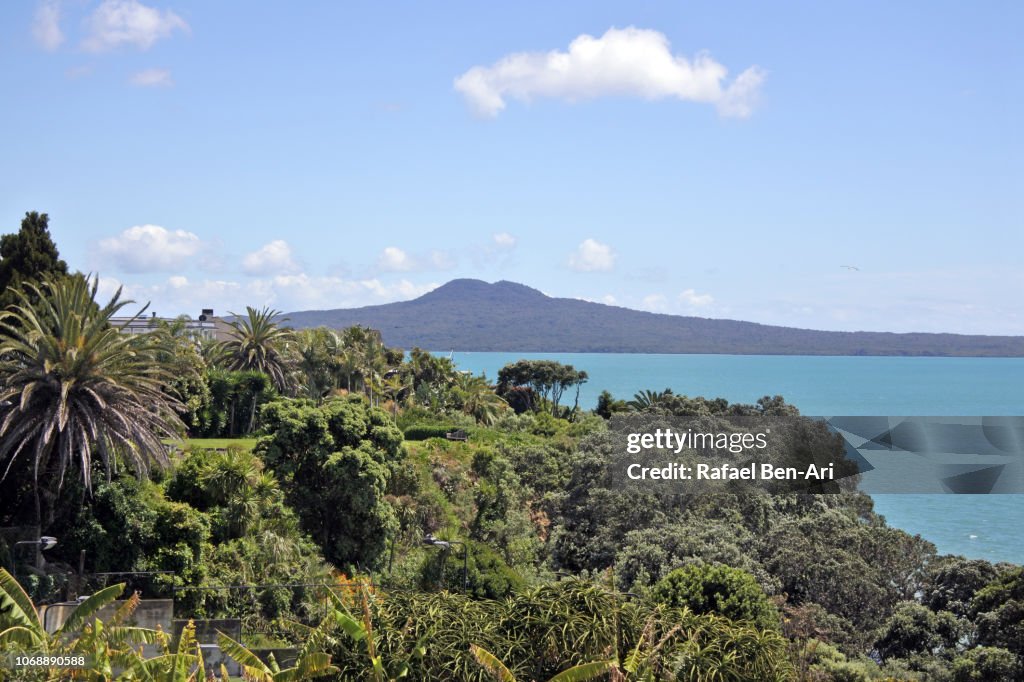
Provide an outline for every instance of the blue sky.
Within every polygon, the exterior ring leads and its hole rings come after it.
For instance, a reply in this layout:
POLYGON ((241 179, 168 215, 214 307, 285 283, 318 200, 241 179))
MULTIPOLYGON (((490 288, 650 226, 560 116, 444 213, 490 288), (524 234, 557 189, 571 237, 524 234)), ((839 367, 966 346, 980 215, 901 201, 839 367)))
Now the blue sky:
POLYGON ((57 0, 0 4, 0 230, 14 232, 25 210, 47 211, 61 254, 77 269, 99 273, 107 290, 119 284, 163 315, 268 304, 283 310, 356 306, 411 298, 455 277, 516 280, 550 293, 657 311, 827 329, 1023 334, 1024 227, 1024 47, 1019 37, 1024 5, 1012 2, 656 3, 281 3, 108 0, 57 0))

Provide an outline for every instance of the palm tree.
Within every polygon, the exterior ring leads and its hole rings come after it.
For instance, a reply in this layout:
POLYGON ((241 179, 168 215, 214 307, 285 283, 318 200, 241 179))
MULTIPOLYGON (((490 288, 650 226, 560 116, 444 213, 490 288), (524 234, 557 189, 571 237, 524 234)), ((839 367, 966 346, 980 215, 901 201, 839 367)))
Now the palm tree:
POLYGON ((213 453, 197 475, 209 495, 209 502, 224 507, 223 516, 233 537, 241 537, 247 534, 254 524, 260 521, 258 510, 268 508, 283 498, 275 477, 270 472, 264 471, 260 459, 256 456, 237 448, 230 448, 225 452, 213 453))
POLYGON ((413 379, 411 374, 398 369, 394 369, 388 371, 384 376, 384 382, 381 388, 382 392, 386 398, 392 402, 393 417, 397 418, 399 403, 404 401, 408 404, 412 396, 413 379))
POLYGON ((230 312, 236 319, 230 323, 232 329, 229 333, 231 338, 223 343, 224 350, 228 356, 227 365, 228 369, 236 371, 256 371, 267 375, 277 390, 284 392, 290 387, 290 369, 285 353, 287 345, 292 340, 292 330, 279 325, 287 319, 278 321, 274 320, 281 312, 267 307, 258 310, 247 306, 247 317, 242 317, 230 312))
POLYGON ((341 336, 341 347, 339 360, 340 370, 346 375, 346 389, 351 392, 352 388, 352 381, 353 377, 359 377, 361 383, 365 384, 362 373, 364 365, 364 357, 366 353, 367 340, 372 336, 372 330, 356 325, 343 330, 341 336))
POLYGON ((344 376, 346 391, 352 392, 352 380, 354 376, 358 376, 361 365, 361 360, 360 351, 356 348, 343 347, 337 354, 338 370, 339 374, 338 381, 340 387, 341 379, 344 376))
POLYGON ((332 390, 338 387, 339 374, 337 357, 340 341, 334 332, 323 327, 298 331, 294 335, 295 346, 292 356, 299 393, 320 403, 332 390))
POLYGON ((464 412, 474 417, 478 423, 488 426, 492 425, 497 419, 500 413, 508 408, 507 401, 495 394, 485 377, 462 374, 457 381, 457 389, 461 398, 464 412))
POLYGON ((656 406, 660 403, 674 395, 672 389, 666 389, 660 392, 653 391, 649 389, 645 389, 644 391, 636 393, 633 400, 628 401, 626 404, 634 411, 642 411, 656 406))
POLYGON ((361 357, 363 362, 361 370, 365 389, 372 407, 374 403, 374 389, 378 390, 377 403, 380 398, 379 394, 382 387, 384 376, 387 370, 384 344, 377 336, 369 334, 366 339, 361 357))
POLYGON ((198 340, 198 352, 207 366, 211 368, 226 369, 231 360, 223 343, 211 338, 202 338, 198 340))
POLYGON ((176 413, 182 409, 180 403, 162 389, 173 378, 159 358, 162 342, 157 334, 126 335, 110 322, 130 301, 120 301, 120 288, 105 306, 95 302, 99 278, 90 280, 80 276, 25 285, 27 291, 18 294, 21 303, 0 314, 0 477, 30 466, 36 501, 36 520, 42 525, 39 479, 53 469, 58 491, 68 468, 77 466, 86 490, 90 490, 94 455, 99 454, 108 476, 122 457, 141 475, 152 463, 167 464, 167 449, 160 439, 177 437, 185 428, 176 413))
POLYGON ((459 375, 450 357, 440 357, 414 347, 410 353, 409 364, 413 378, 413 390, 421 404, 436 412, 440 412, 447 408, 450 402, 452 389, 459 375))

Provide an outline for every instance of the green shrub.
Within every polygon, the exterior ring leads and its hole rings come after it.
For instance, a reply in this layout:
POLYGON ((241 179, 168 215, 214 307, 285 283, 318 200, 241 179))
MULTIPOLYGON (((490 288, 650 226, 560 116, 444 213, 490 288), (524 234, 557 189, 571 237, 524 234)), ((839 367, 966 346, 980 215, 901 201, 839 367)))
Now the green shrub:
POLYGON ((1006 649, 994 647, 978 647, 967 652, 955 660, 953 666, 953 679, 957 682, 981 682, 991 680, 1004 680, 1019 679, 1020 668, 1014 654, 1006 649))
POLYGON ((748 621, 763 629, 778 630, 780 626, 778 613, 752 575, 742 570, 721 565, 695 564, 672 570, 653 587, 651 595, 653 600, 671 607, 685 607, 698 614, 714 613, 736 621, 748 621))
POLYGON ((936 612, 914 601, 905 601, 896 606, 893 613, 883 626, 875 646, 883 659, 896 658, 906 658, 916 654, 931 655, 943 650, 952 650, 961 636, 961 627, 954 615, 947 611, 936 612))
POLYGON ((450 591, 463 593, 475 598, 500 599, 525 587, 525 581, 517 572, 507 565, 501 556, 485 544, 469 541, 465 545, 454 545, 448 550, 437 549, 429 553, 421 566, 420 577, 420 588, 428 591, 444 588, 450 591), (463 586, 464 548, 469 549, 466 576, 467 588, 463 586))

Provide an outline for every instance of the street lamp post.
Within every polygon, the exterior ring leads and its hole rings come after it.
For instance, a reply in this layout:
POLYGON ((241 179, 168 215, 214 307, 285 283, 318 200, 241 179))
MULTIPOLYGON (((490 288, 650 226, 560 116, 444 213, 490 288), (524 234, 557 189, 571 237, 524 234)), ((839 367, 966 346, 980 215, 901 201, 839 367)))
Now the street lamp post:
MULTIPOLYGON (((463 591, 468 593, 468 547, 465 542, 455 541, 450 541, 437 539, 431 534, 427 534, 422 541, 424 545, 436 547, 440 548, 445 551, 450 551, 452 545, 462 545, 463 549, 463 569, 462 573, 463 581, 463 591)), ((443 565, 442 567, 442 578, 443 576, 443 565)))
POLYGON ((42 552, 50 549, 57 544, 57 539, 51 536, 42 536, 37 540, 30 540, 18 541, 14 543, 14 547, 21 545, 35 545, 37 549, 35 560, 36 568, 40 570, 41 564, 42 552))
POLYGON ((36 540, 18 541, 14 543, 15 546, 22 545, 38 545, 41 551, 44 551, 50 549, 57 544, 57 539, 51 536, 43 536, 36 540))

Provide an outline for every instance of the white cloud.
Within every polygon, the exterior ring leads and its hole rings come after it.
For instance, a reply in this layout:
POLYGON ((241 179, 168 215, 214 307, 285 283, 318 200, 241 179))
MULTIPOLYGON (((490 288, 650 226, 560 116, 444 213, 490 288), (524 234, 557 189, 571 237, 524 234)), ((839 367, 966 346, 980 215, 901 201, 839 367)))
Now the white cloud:
POLYGON ((169 87, 174 84, 170 71, 165 69, 148 69, 135 73, 130 79, 130 84, 141 87, 169 87))
POLYGON ((45 0, 37 7, 32 26, 32 35, 37 44, 45 50, 54 51, 64 42, 65 37, 60 26, 61 12, 59 4, 56 0, 45 0))
POLYGON ((233 309, 245 311, 243 299, 247 298, 247 290, 242 284, 232 281, 207 279, 193 283, 182 277, 173 277, 168 280, 167 286, 152 287, 149 299, 161 305, 160 314, 170 317, 185 314, 197 316, 201 309, 212 307, 218 315, 227 315, 229 302, 234 301, 233 309), (170 298, 166 293, 174 293, 170 298), (220 305, 226 306, 221 310, 220 305))
POLYGON ((495 246, 500 249, 511 249, 515 247, 517 243, 517 238, 514 236, 507 232, 500 232, 492 235, 492 239, 495 246))
POLYGON ((248 275, 259 276, 285 274, 291 274, 299 272, 301 268, 293 256, 290 245, 285 240, 273 240, 256 251, 246 254, 242 261, 243 271, 248 275))
POLYGON ((138 304, 127 307, 124 314, 133 314, 144 305, 149 304, 149 310, 163 317, 174 317, 184 314, 196 317, 202 308, 214 307, 216 314, 225 315, 233 304, 243 311, 247 292, 239 282, 219 280, 206 280, 194 282, 181 275, 174 275, 161 282, 150 284, 123 282, 115 278, 99 277, 97 300, 105 303, 119 286, 123 289, 121 300, 131 300, 138 304))
POLYGON ((382 272, 439 271, 452 269, 458 264, 455 257, 451 252, 440 250, 433 250, 421 255, 413 255, 398 247, 390 246, 383 250, 377 260, 377 269, 382 272))
POLYGON ((599 298, 594 298, 587 296, 580 296, 572 297, 578 300, 593 303, 608 305, 618 305, 618 301, 614 295, 607 294, 599 298))
MULTIPOLYGON (((164 280, 150 284, 125 284, 123 298, 134 300, 141 305, 151 301, 151 309, 161 316, 172 317, 182 314, 197 315, 202 308, 213 307, 217 315, 226 315, 231 311, 244 311, 246 305, 257 307, 270 306, 285 311, 317 309, 347 308, 405 300, 417 297, 437 287, 437 283, 417 284, 405 279, 395 282, 385 282, 375 278, 361 279, 348 279, 331 276, 311 276, 304 273, 297 273, 250 280, 244 283, 229 280, 207 279, 194 281, 182 275, 173 275, 164 280)), ((103 277, 100 281, 98 298, 105 302, 121 283, 118 279, 103 277)))
POLYGON ((611 271, 614 267, 615 261, 617 256, 610 246, 589 238, 580 243, 574 252, 570 254, 568 261, 569 267, 574 270, 584 272, 611 271))
POLYGON ((611 28, 598 38, 585 34, 579 36, 570 43, 567 51, 527 52, 509 54, 491 66, 475 66, 454 80, 455 89, 463 95, 473 110, 480 116, 494 117, 506 107, 508 98, 528 101, 540 97, 556 98, 572 102, 608 96, 630 96, 653 100, 671 98, 715 105, 722 116, 745 117, 750 115, 766 72, 754 65, 741 73, 730 83, 726 83, 728 70, 705 53, 699 53, 692 59, 672 53, 668 37, 657 31, 628 27, 623 29, 611 28))
POLYGON ((643 298, 640 305, 640 309, 651 312, 662 313, 666 312, 668 308, 667 304, 667 300, 665 296, 660 294, 651 294, 643 298))
POLYGON ((639 301, 637 308, 651 312, 667 314, 692 314, 693 308, 706 308, 714 303, 714 298, 709 294, 702 294, 689 287, 673 298, 662 294, 656 293, 645 296, 639 301))
POLYGON ((726 117, 741 118, 748 118, 752 113, 759 98, 761 85, 765 77, 765 71, 757 67, 751 67, 742 72, 729 87, 724 90, 721 97, 716 104, 719 114, 726 117))
POLYGON ((144 5, 137 0, 104 0, 86 20, 88 34, 82 44, 84 49, 91 52, 101 52, 127 45, 143 50, 149 49, 159 40, 170 37, 176 30, 188 32, 190 27, 182 18, 170 10, 161 10, 144 5))
POLYGON ((123 286, 119 279, 110 277, 98 276, 98 284, 97 288, 96 301, 104 304, 109 301, 116 291, 123 286))
POLYGON ((394 282, 383 282, 376 278, 349 280, 337 277, 326 276, 322 277, 300 274, 276 277, 260 281, 250 292, 262 297, 261 305, 273 305, 283 310, 322 309, 360 306, 385 303, 415 298, 437 287, 437 283, 416 284, 404 279, 394 282))
POLYGON ((196 234, 182 230, 171 231, 161 226, 147 224, 126 229, 117 236, 101 240, 98 246, 98 251, 101 259, 126 272, 147 272, 173 270, 182 267, 190 259, 198 255, 203 244, 196 234))
POLYGON ((312 276, 302 274, 275 279, 265 283, 266 290, 270 298, 269 303, 273 303, 284 309, 297 309, 349 307, 387 303, 415 298, 437 288, 437 284, 416 285, 408 280, 386 283, 374 278, 363 280, 345 280, 328 276, 312 276))
POLYGON ((508 232, 503 231, 492 233, 489 241, 472 244, 468 249, 468 256, 477 268, 506 268, 513 258, 518 242, 518 237, 508 232))
POLYGON ((384 249, 377 261, 378 268, 386 272, 395 272, 410 271, 414 269, 414 264, 412 258, 403 250, 397 247, 388 246, 384 249))
POLYGON ((449 270, 454 268, 457 264, 453 255, 447 251, 437 250, 432 250, 425 259, 428 266, 420 269, 443 270, 449 270))
POLYGON ((679 301, 691 307, 702 307, 710 305, 714 302, 714 298, 709 294, 698 294, 694 289, 690 288, 680 293, 678 297, 679 301))

